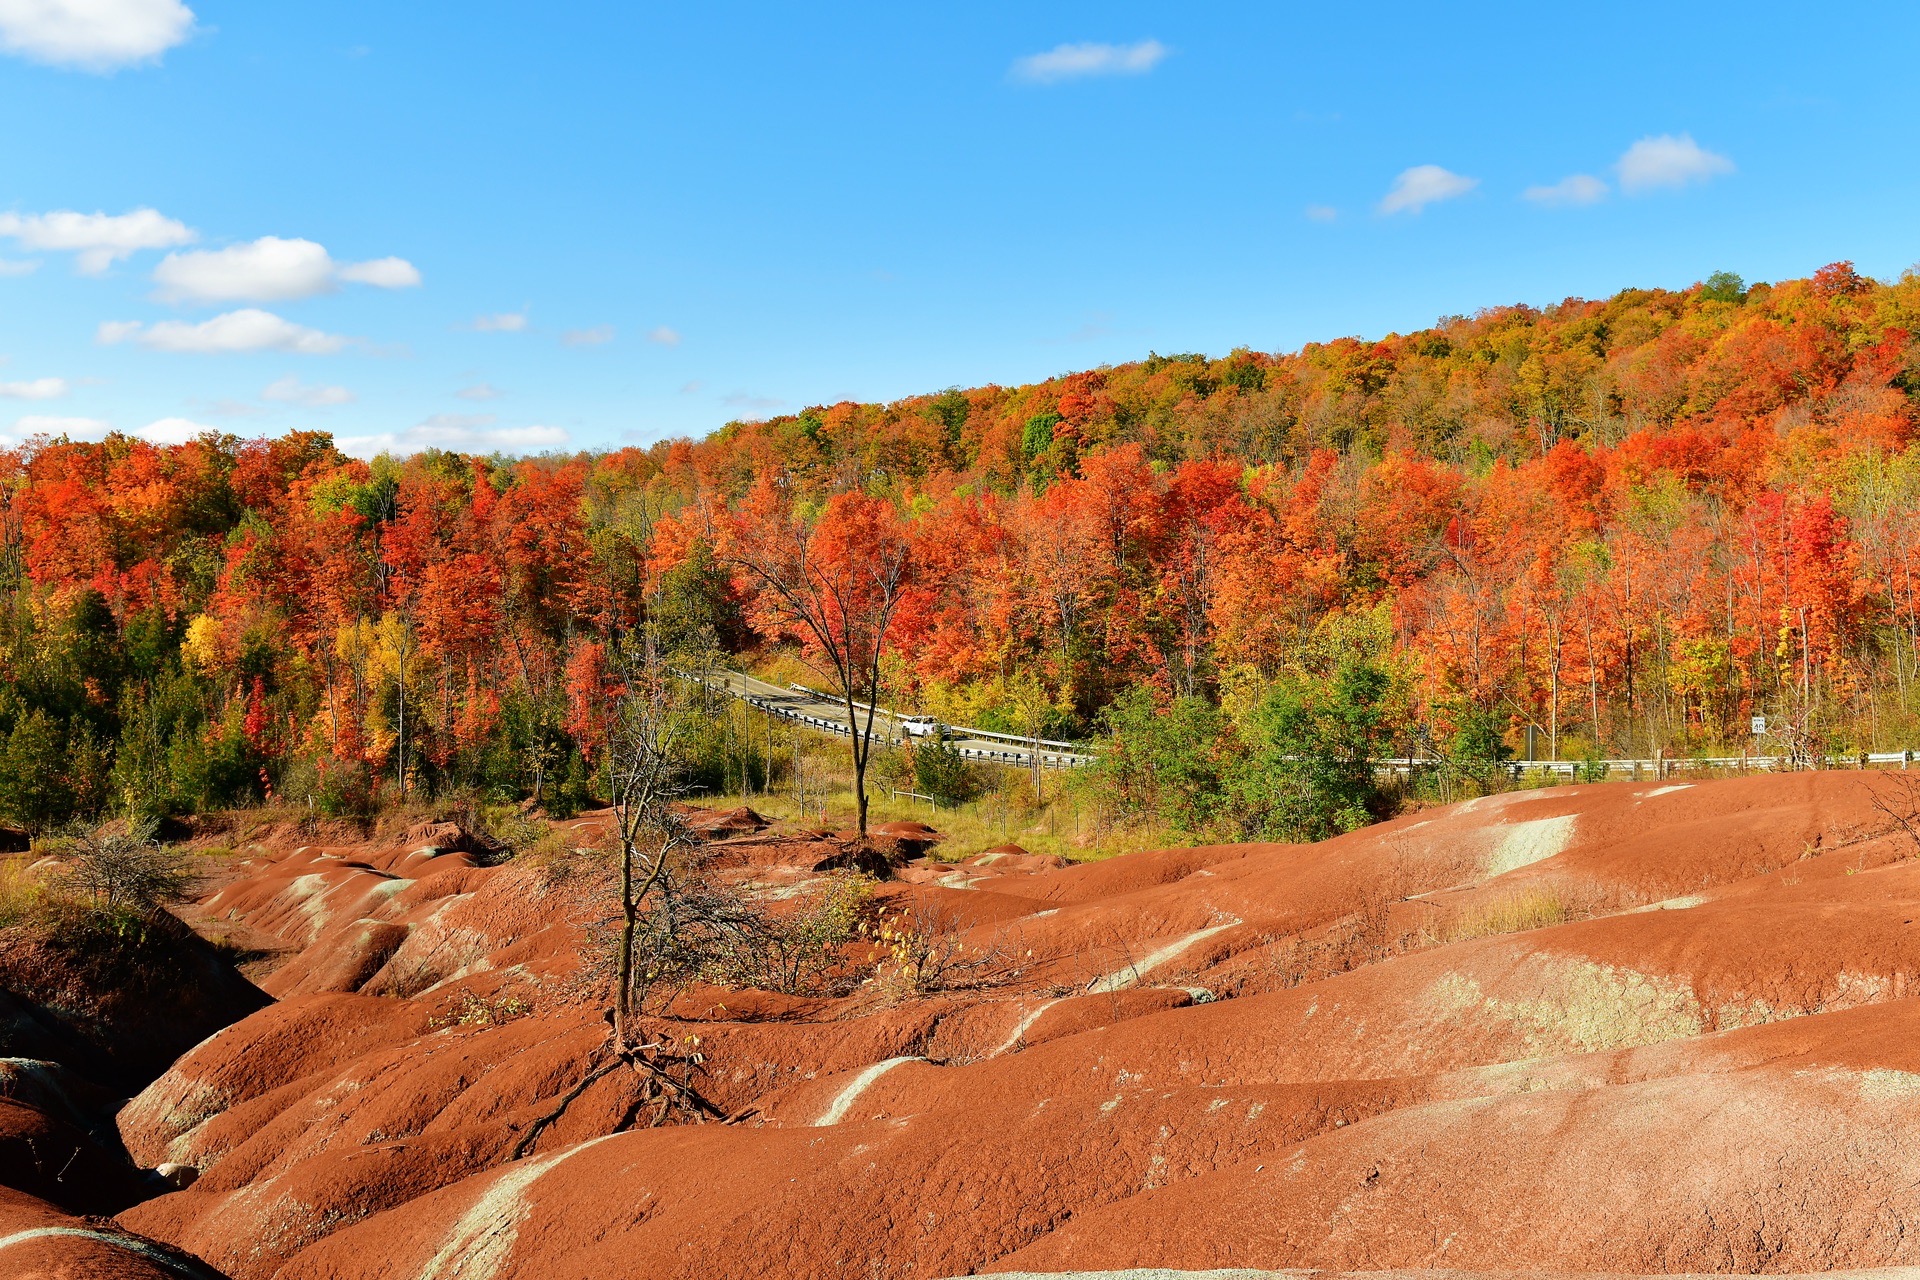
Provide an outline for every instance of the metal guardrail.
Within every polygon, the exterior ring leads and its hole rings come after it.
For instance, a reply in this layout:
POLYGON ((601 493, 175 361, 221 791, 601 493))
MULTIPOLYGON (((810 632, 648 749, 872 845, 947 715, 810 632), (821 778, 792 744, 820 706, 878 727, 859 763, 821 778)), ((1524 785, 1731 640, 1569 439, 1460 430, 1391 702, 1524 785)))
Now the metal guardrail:
MULTIPOLYGON (((846 723, 815 716, 756 694, 728 690, 735 697, 770 714, 823 731, 841 735, 850 735, 851 729, 846 723)), ((954 745, 958 752, 966 758, 1010 765, 1030 766, 1034 755, 1028 751, 1001 751, 954 745)), ((1043 768, 1069 769, 1093 763, 1096 757, 1090 755, 1064 752, 1040 752, 1039 761, 1043 768)), ((887 733, 882 740, 892 743, 904 741, 904 736, 898 733, 887 733)))
MULTIPOLYGON (((1576 760, 1507 760, 1496 767, 1516 775, 1543 772, 1575 779, 1593 762, 1606 767, 1608 777, 1651 775, 1657 779, 1691 771, 1725 769, 1773 771, 1794 767, 1787 755, 1753 755, 1733 757, 1652 757, 1607 759, 1595 762, 1576 760)), ((1007 765, 1031 765, 1033 738, 948 725, 949 732, 971 738, 1012 743, 1029 749, 1006 751, 954 745, 963 757, 1007 765)), ((738 691, 721 681, 722 690, 770 714, 839 736, 852 732, 846 723, 814 716, 754 693, 738 691)), ((1868 753, 1845 757, 1828 757, 1821 768, 1894 766, 1906 769, 1917 759, 1914 749, 1904 751, 1868 753)), ((1075 744, 1039 738, 1040 745, 1068 749, 1038 752, 1041 767, 1067 769, 1095 763, 1098 757, 1075 744)), ((1446 762, 1431 758, 1377 760, 1374 767, 1379 772, 1397 776, 1415 769, 1439 767, 1446 762)), ((891 731, 882 739, 890 743, 905 741, 904 735, 891 731)), ((896 724, 900 717, 882 708, 876 712, 896 724)), ((820 700, 832 700, 830 696, 809 690, 808 694, 820 700)), ((866 711, 867 704, 855 702, 856 707, 866 711)))
MULTIPOLYGON (((956 725, 946 725, 950 734, 969 738, 1005 741, 1024 746, 1032 744, 1060 749, 1054 754, 1091 757, 1093 753, 1087 750, 1084 743, 1036 738, 1030 735, 1010 734, 956 725)), ((907 717, 883 707, 873 708, 857 700, 852 700, 852 706, 861 710, 872 710, 895 721, 917 717, 907 717)), ((821 701, 838 702, 838 696, 800 685, 821 701)))
MULTIPOLYGON (((1775 771, 1796 767, 1790 757, 1779 755, 1748 755, 1735 757, 1655 757, 1608 759, 1592 762, 1576 760, 1511 760, 1499 762, 1498 768, 1518 775, 1530 772, 1548 772, 1577 779, 1590 764, 1605 766, 1609 779, 1625 774, 1638 779, 1644 771, 1656 779, 1692 771, 1721 769, 1775 771)), ((1916 760, 1916 753, 1912 749, 1896 752, 1863 753, 1855 755, 1826 757, 1819 767, 1837 769, 1895 766, 1906 769, 1916 760)), ((1445 762, 1434 759, 1408 759, 1376 761, 1376 770, 1397 776, 1408 773, 1410 768, 1439 768, 1445 762)))

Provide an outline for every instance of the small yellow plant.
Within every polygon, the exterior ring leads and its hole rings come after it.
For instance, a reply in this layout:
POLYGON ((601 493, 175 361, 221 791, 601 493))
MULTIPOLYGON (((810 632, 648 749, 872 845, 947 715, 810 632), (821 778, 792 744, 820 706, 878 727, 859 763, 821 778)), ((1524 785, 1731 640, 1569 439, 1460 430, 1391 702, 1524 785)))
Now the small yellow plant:
POLYGON ((446 1012, 429 1019, 429 1026, 435 1030, 455 1026, 472 1027, 488 1027, 501 1025, 527 1015, 533 1010, 530 1002, 517 995, 502 995, 489 1000, 469 990, 462 992, 459 1002, 446 1012))

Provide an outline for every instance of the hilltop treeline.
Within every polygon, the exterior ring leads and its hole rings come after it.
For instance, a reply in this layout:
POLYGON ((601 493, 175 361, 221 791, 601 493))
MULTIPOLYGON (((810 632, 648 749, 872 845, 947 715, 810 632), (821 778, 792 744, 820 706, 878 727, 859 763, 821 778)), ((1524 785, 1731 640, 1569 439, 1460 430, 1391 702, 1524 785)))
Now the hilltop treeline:
POLYGON ((857 561, 863 529, 904 540, 912 554, 889 636, 897 697, 950 719, 1054 736, 1187 724, 1197 757, 1168 762, 1142 747, 1123 792, 1162 793, 1292 726, 1348 724, 1351 750, 1501 753, 1525 742, 1563 757, 1741 748, 1752 714, 1767 714, 1797 752, 1909 745, 1920 656, 1914 546, 1920 534, 1920 468, 1910 448, 1920 376, 1920 276, 1878 283, 1839 263, 1803 280, 1749 286, 1724 273, 1686 291, 1629 290, 1606 300, 1500 308, 1377 341, 1343 339, 1288 354, 1168 355, 1017 387, 952 390, 884 405, 845 403, 723 428, 707 438, 582 456, 347 458, 320 432, 263 441, 36 440, 0 454, 0 741, 0 814, 27 826, 106 807, 176 810, 279 793, 342 803, 386 787, 584 794, 596 755, 594 703, 611 646, 644 622, 745 662, 801 637, 766 634, 753 583, 730 559, 742 520, 867 510, 830 552, 857 561))

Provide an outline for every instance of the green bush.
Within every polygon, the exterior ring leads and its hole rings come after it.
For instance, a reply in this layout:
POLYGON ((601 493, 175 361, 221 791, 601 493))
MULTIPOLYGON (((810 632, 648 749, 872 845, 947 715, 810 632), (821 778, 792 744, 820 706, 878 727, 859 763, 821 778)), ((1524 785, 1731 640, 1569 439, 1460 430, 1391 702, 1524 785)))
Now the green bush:
POLYGON ((316 815, 334 818, 368 818, 375 812, 377 797, 373 776, 365 763, 324 757, 300 758, 283 771, 280 794, 287 803, 311 808, 316 815))
POLYGON ((569 753, 566 771, 549 792, 545 809, 550 816, 559 819, 573 818, 593 804, 591 772, 581 752, 576 748, 569 753))
POLYGON ((1183 830, 1202 831, 1224 814, 1229 804, 1226 761, 1237 754, 1223 738, 1231 736, 1230 724, 1219 709, 1200 697, 1179 697, 1163 709, 1148 689, 1136 687, 1124 691, 1101 715, 1108 740, 1095 772, 1095 789, 1121 818, 1155 817, 1183 830))
POLYGON ((978 771, 953 743, 943 728, 937 736, 918 740, 912 747, 913 778, 916 788, 942 806, 953 807, 975 798, 982 789, 978 771))
POLYGON ((1235 778, 1235 788, 1245 803, 1245 825, 1252 830, 1293 840, 1314 840, 1354 830, 1374 819, 1383 805, 1372 762, 1385 751, 1388 737, 1387 708, 1390 680, 1384 669, 1363 660, 1347 660, 1325 680, 1298 673, 1278 680, 1257 704, 1246 727, 1249 749, 1235 778))

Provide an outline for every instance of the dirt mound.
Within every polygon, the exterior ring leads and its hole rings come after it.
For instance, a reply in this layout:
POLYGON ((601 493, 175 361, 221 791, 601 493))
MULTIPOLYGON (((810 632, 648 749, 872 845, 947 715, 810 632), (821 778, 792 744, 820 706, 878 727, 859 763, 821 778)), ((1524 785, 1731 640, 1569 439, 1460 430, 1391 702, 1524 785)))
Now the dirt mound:
POLYGON ((230 961, 178 920, 162 913, 131 932, 82 919, 18 925, 0 932, 0 1056, 58 1062, 100 1084, 123 1090, 139 1088, 195 1043, 268 1003, 265 995, 239 974, 230 961))
POLYGON ((688 826, 706 839, 715 840, 759 833, 771 825, 768 819, 747 806, 717 812, 688 805, 686 812, 688 826))
MULTIPOLYGON (((642 1021, 650 1052, 671 1053, 719 1124, 650 1103, 647 1069, 611 1064, 599 1005, 579 986, 595 939, 562 882, 531 866, 490 866, 429 846, 285 850, 221 889, 220 908, 300 949, 272 981, 285 998, 194 1048, 120 1113, 127 1146, 142 1163, 189 1161, 199 1181, 122 1212, 127 1227, 187 1248, 241 1280, 372 1280, 376 1277, 939 1275, 1184 1268, 1464 1269, 1485 1272, 1815 1270, 1920 1263, 1899 1226, 1920 1204, 1920 847, 1890 826, 1858 775, 1824 774, 1698 784, 1604 784, 1501 796, 1424 813, 1314 846, 1267 844, 1168 850, 1073 867, 1009 846, 957 864, 909 860, 873 899, 890 932, 863 945, 880 966, 851 994, 793 995, 688 984, 642 1021)), ((782 902, 823 882, 840 838, 746 829, 707 846, 727 881, 782 902)))
POLYGON ((0 1274, 29 1280, 226 1280, 216 1270, 170 1246, 144 1238, 109 1223, 70 1216, 38 1198, 0 1187, 0 1274))

